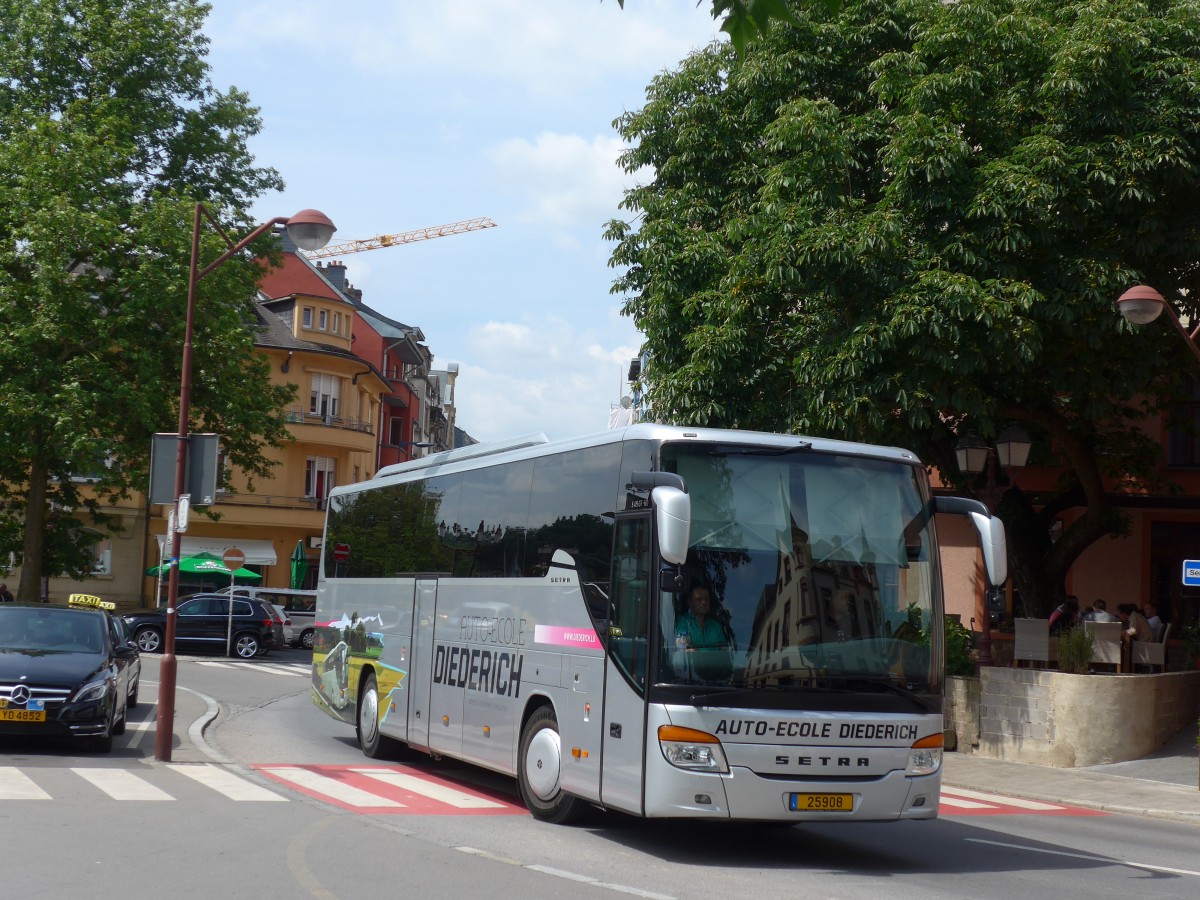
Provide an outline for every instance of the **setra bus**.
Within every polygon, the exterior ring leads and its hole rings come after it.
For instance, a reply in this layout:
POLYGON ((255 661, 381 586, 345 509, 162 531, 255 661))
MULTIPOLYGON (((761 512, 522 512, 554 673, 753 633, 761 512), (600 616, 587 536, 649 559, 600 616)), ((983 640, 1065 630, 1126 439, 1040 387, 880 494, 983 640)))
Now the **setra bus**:
POLYGON ((552 443, 541 435, 456 449, 384 468, 369 482, 339 486, 329 496, 316 614, 312 699, 319 708, 355 727, 364 754, 380 758, 397 742, 514 776, 531 814, 554 823, 572 820, 590 805, 641 816, 785 821, 930 819, 937 815, 942 761, 943 602, 934 514, 968 515, 977 530, 990 583, 1006 579, 1004 527, 978 501, 933 495, 923 464, 905 450, 797 436, 639 424, 595 436, 552 443), (692 588, 707 589, 706 644, 687 629, 692 588))

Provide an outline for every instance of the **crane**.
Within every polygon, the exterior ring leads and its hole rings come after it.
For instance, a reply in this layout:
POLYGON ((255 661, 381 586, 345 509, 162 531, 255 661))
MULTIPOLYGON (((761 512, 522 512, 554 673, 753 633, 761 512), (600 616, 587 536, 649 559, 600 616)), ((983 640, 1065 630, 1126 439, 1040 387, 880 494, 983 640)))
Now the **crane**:
POLYGON ((429 227, 393 234, 379 235, 371 238, 330 243, 321 249, 312 251, 301 251, 307 259, 320 259, 415 242, 494 227, 497 223, 486 217, 479 217, 436 226, 429 227))

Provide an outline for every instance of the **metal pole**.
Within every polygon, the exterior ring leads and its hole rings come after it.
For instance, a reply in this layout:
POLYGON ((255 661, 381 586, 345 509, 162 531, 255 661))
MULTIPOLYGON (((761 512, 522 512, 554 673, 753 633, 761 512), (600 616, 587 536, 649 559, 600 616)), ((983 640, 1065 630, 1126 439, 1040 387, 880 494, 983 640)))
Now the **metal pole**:
POLYGON ((171 762, 176 689, 177 659, 175 654, 176 606, 179 588, 179 560, 181 548, 181 534, 179 530, 179 499, 186 491, 187 454, 189 431, 193 342, 202 205, 197 202, 194 213, 184 341, 181 365, 182 371, 177 435, 178 435, 175 478, 175 503, 176 529, 172 532, 169 562, 168 596, 165 620, 164 650, 160 666, 158 714, 156 723, 155 758, 159 761, 171 762))

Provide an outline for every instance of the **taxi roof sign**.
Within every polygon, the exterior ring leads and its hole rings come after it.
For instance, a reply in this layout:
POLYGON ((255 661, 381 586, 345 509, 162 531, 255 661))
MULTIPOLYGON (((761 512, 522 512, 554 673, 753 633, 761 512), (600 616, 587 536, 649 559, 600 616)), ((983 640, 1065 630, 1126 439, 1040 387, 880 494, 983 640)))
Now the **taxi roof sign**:
POLYGON ((79 593, 75 593, 68 596, 68 605, 71 606, 109 610, 116 610, 116 605, 114 602, 104 601, 99 597, 92 595, 79 593))

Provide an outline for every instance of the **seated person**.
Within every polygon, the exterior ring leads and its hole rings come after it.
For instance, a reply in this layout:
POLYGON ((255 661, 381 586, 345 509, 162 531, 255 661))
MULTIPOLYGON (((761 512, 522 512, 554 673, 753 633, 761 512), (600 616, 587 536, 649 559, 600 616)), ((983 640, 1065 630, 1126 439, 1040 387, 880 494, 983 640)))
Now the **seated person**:
POLYGON ((1050 614, 1049 621, 1049 631, 1051 635, 1057 635, 1075 626, 1077 622, 1079 611, 1079 603, 1077 597, 1071 595, 1050 614))
POLYGON ((677 620, 675 626, 675 641, 676 647, 675 666, 678 673, 706 681, 728 679, 732 671, 732 658, 729 637, 722 623, 712 615, 712 602, 710 589, 703 585, 694 585, 688 595, 688 609, 677 620))

